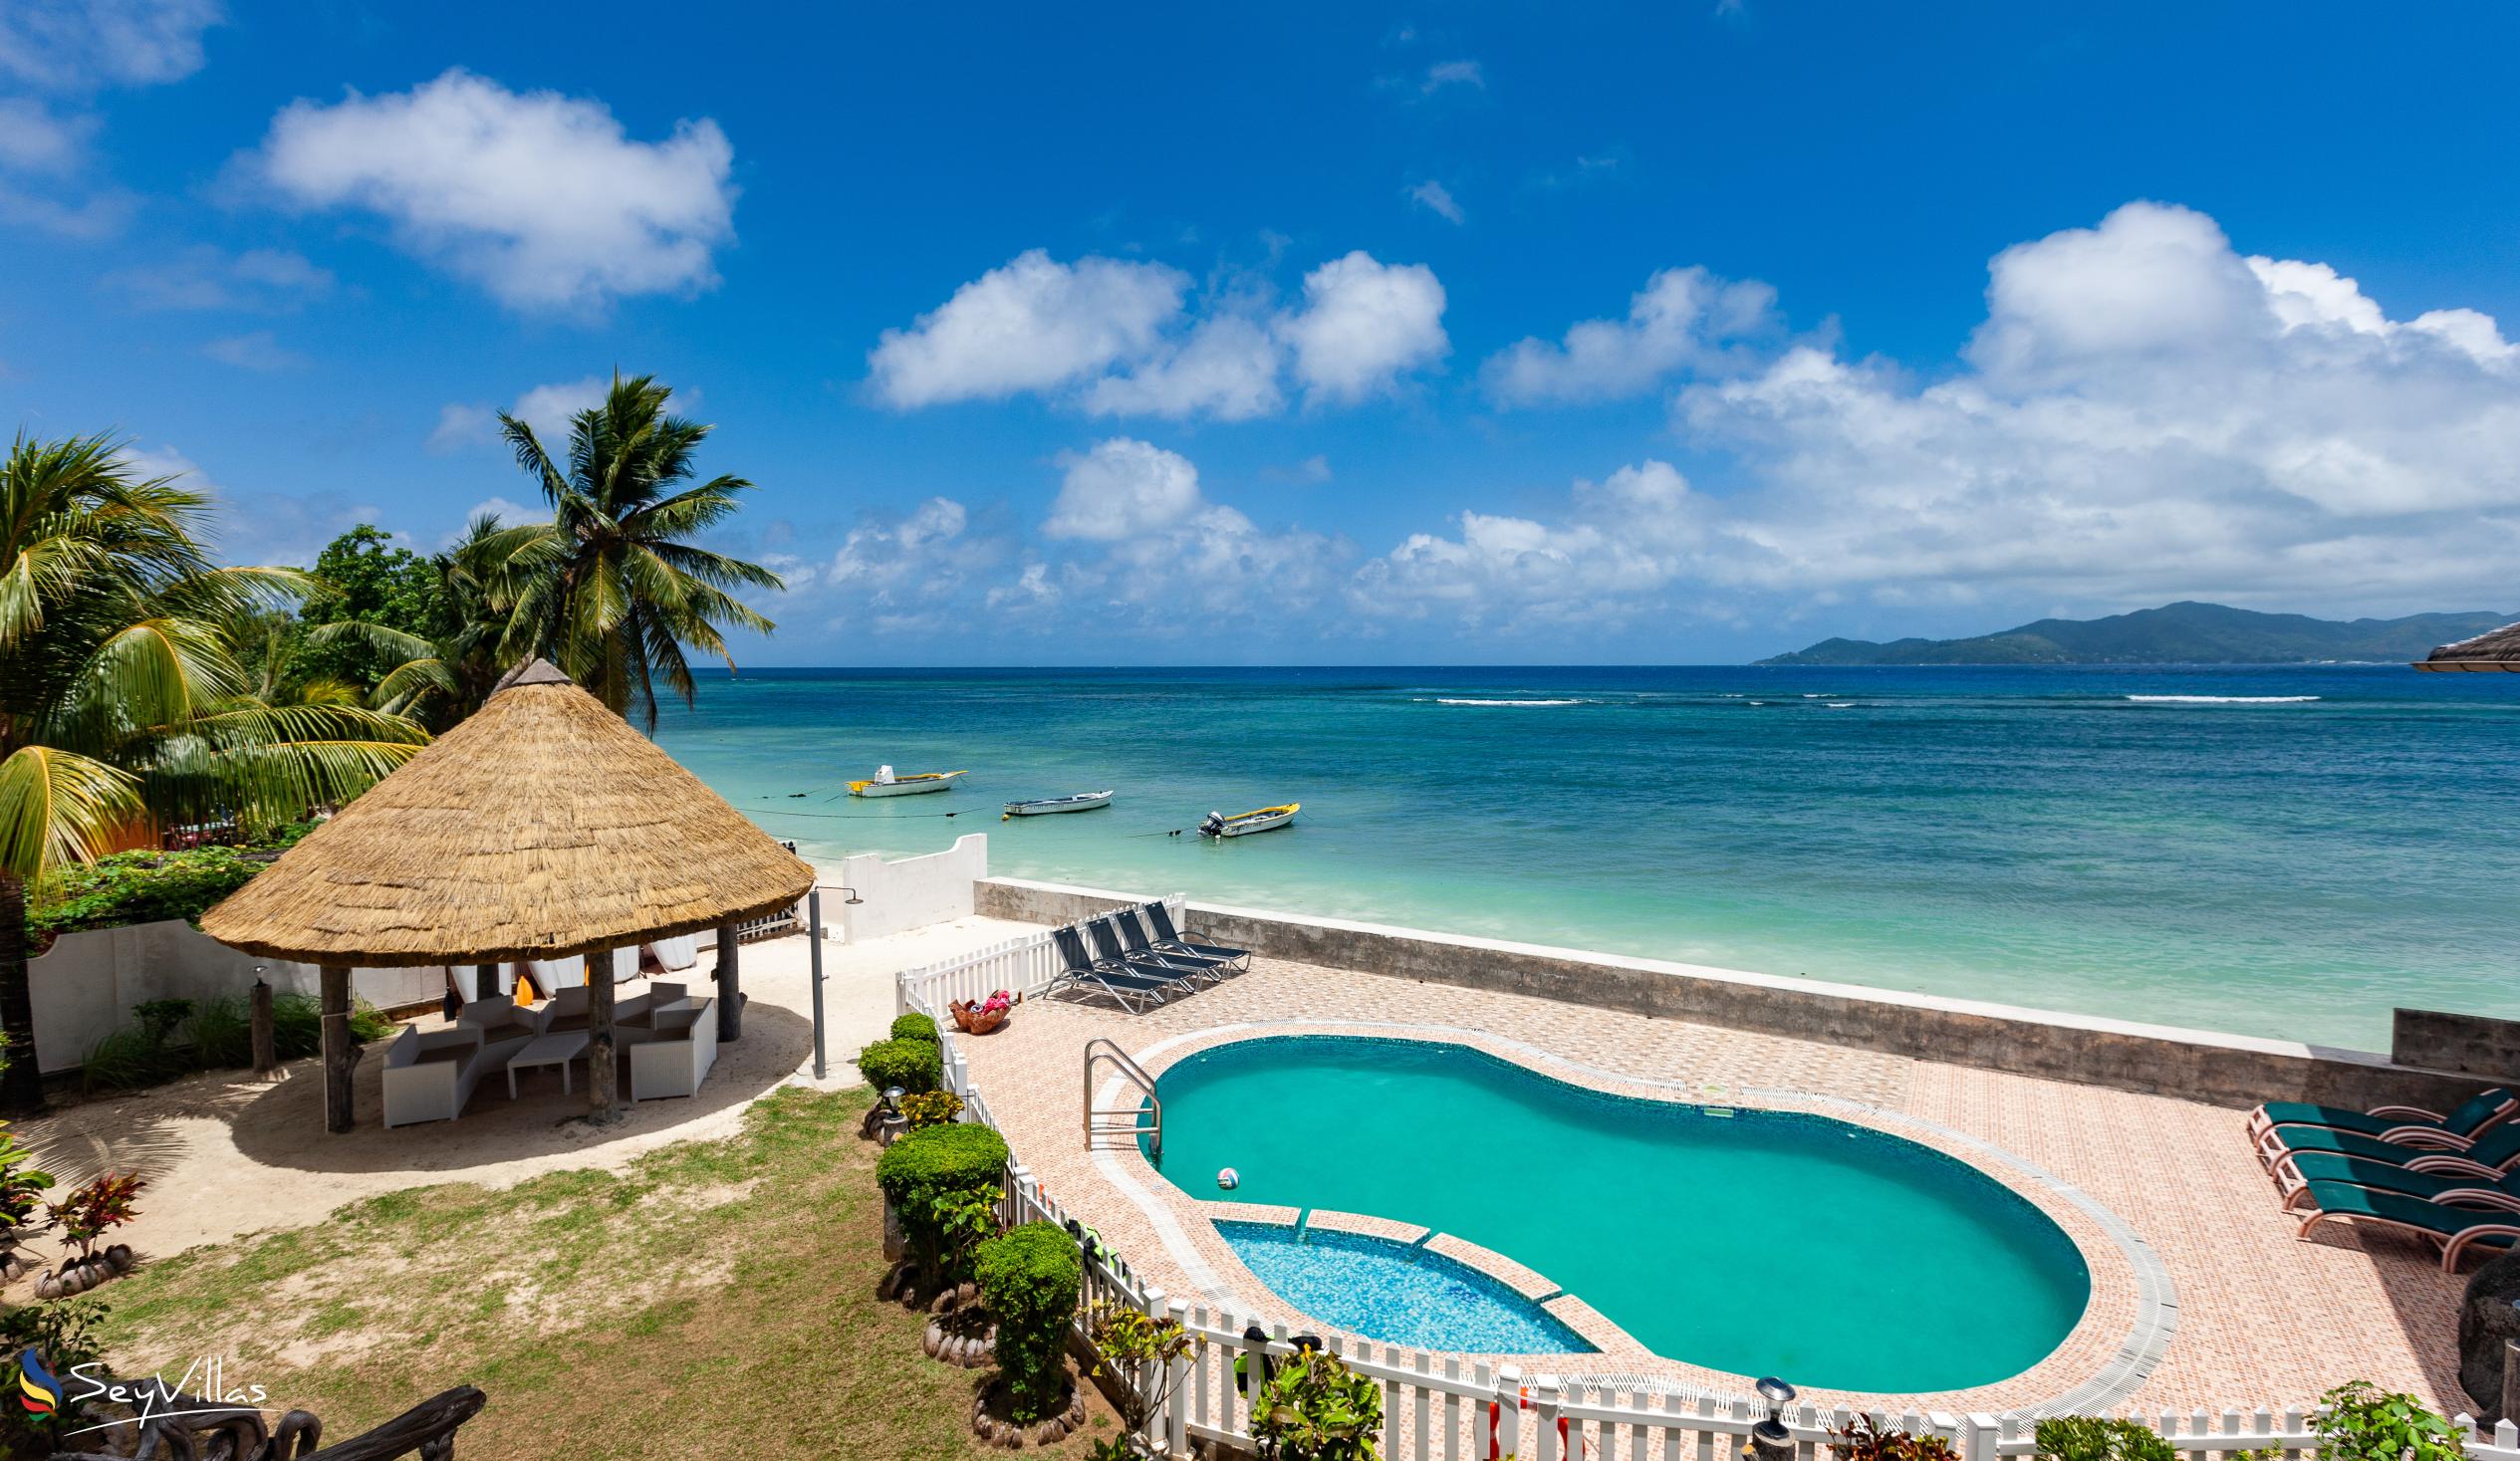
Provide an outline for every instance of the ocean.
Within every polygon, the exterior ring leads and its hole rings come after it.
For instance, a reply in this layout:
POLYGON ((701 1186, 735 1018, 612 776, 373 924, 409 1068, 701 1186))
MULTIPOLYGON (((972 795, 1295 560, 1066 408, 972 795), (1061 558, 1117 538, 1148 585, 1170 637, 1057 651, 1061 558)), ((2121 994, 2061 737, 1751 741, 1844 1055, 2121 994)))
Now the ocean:
POLYGON ((2520 675, 2429 675, 2391 665, 2298 667, 1819 668, 1813 667, 760 670, 704 681, 696 710, 667 709, 657 740, 737 807, 812 856, 924 853, 985 831, 994 872, 2373 1050, 2386 1050, 2393 1005, 2520 1017, 2520 675), (900 773, 969 769, 955 791, 901 799, 852 800, 843 785, 888 762, 900 773), (1200 816, 1301 801, 1295 827, 1219 845, 1190 834, 1200 816), (1116 789, 1108 811, 1000 822, 1003 800, 1116 789))

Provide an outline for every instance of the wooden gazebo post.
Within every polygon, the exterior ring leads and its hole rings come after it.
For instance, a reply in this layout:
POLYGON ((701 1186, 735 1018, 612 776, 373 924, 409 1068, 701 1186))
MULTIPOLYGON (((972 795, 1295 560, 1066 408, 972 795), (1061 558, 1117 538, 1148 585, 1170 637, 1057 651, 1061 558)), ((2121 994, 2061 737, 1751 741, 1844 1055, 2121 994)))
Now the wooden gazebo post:
POLYGON ((321 968, 320 1001, 321 1024, 320 1041, 327 1131, 344 1133, 355 1127, 354 1081, 360 1052, 352 1028, 352 968, 328 964, 321 968))
POLYGON ((722 1044, 740 1041, 743 998, 740 986, 740 931, 738 923, 721 923, 716 929, 717 960, 714 978, 717 986, 716 1001, 717 1038, 722 1044))
POLYGON ((210 937, 254 955, 320 966, 325 1124, 335 1133, 352 1129, 358 1051, 352 1029, 352 968, 405 968, 588 957, 588 1098, 592 1120, 613 1120, 620 1104, 613 953, 649 940, 724 928, 718 1029, 739 1031, 741 998, 732 929, 805 897, 815 871, 550 663, 536 660, 512 673, 480 709, 343 809, 199 920, 210 937))
POLYGON ((619 1114, 615 985, 613 959, 610 950, 587 958, 589 1062, 588 1099, 590 1120, 600 1124, 611 1123, 619 1114))

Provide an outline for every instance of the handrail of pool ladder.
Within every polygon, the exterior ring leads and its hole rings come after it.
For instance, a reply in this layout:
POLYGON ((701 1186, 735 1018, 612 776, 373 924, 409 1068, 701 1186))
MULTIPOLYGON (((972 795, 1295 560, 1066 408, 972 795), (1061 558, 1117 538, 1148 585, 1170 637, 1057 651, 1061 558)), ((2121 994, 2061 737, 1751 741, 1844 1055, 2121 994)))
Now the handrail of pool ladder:
POLYGON ((1088 1150, 1094 1150, 1098 1136, 1149 1137, 1151 1156, 1160 1160, 1162 1140, 1162 1104, 1152 1078, 1131 1057, 1107 1037, 1096 1037, 1085 1046, 1083 1070, 1085 1143, 1088 1150), (1100 1060, 1108 1060, 1142 1093, 1150 1112, 1136 1105, 1099 1109, 1094 1106, 1095 1066, 1100 1060), (1151 1124, 1140 1124, 1140 1116, 1151 1114, 1151 1124), (1098 1124, 1098 1117, 1120 1118, 1098 1124))

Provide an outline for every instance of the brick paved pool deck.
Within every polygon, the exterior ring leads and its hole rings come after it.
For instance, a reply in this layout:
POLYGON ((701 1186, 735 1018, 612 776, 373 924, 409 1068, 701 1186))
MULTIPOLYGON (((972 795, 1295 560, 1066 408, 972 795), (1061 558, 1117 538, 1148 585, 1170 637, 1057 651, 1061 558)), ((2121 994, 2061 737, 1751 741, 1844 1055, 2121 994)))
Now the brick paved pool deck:
MULTIPOLYGON (((2145 1414, 2302 1405, 2353 1377, 2410 1391, 2452 1412, 2472 1408, 2455 1385, 2455 1316, 2463 1278, 2439 1274, 2435 1249, 2388 1235, 2333 1231, 2303 1241, 2250 1152, 2243 1110, 1407 980, 1258 958, 1251 972, 1140 1016, 1065 1001, 1029 1001, 1001 1033, 957 1043, 1016 1153, 1053 1197, 1101 1232, 1143 1278, 1189 1303, 1331 1335, 1339 1328, 1296 1312, 1245 1269, 1211 1224, 1228 1206, 1183 1194, 1128 1146, 1088 1152, 1083 1139, 1082 1051, 1093 1037, 1109 1037, 1153 1072, 1213 1044, 1271 1034, 1356 1033, 1454 1039, 1561 1080, 1636 1096, 1816 1111, 1891 1131, 1967 1161, 2035 1202, 2077 1242, 2092 1270, 2093 1298, 2083 1321, 2046 1361, 2001 1383, 1926 1395, 1850 1395, 1806 1389, 1806 1400, 1899 1410, 2134 1409, 2145 1414)), ((1722 1395, 1746 1393, 1747 1380, 1653 1354, 1589 1310, 1577 1327, 1603 1353, 1514 1357, 1527 1373, 1647 1375, 1722 1395)))

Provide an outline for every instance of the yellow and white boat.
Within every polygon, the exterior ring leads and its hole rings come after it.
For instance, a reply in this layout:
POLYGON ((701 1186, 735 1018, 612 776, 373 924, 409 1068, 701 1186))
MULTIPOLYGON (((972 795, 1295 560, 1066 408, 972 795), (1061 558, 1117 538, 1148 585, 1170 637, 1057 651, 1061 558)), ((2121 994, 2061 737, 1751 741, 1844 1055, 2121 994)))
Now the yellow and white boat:
POLYGON ((848 782, 850 794, 857 797, 887 797, 947 791, 955 779, 968 773, 962 770, 940 773, 930 773, 896 776, 889 765, 880 768, 877 778, 848 782))
POLYGON ((1218 839, 1239 837, 1284 827, 1292 823, 1300 810, 1300 802, 1260 809, 1229 817, 1212 810, 1197 828, 1200 835, 1218 839))

